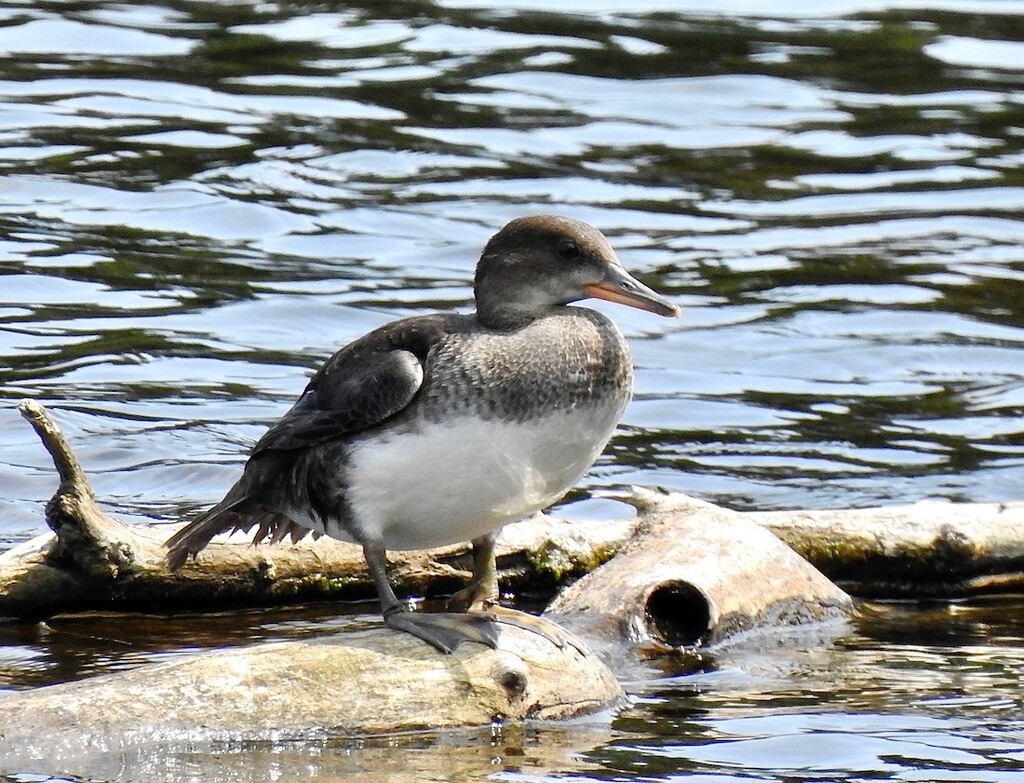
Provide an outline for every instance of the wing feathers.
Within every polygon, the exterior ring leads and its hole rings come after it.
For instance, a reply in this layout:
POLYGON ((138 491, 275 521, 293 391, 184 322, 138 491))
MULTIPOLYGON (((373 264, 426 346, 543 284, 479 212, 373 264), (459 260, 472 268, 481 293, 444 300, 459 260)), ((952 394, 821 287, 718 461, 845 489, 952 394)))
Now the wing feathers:
POLYGON ((289 412, 269 429, 252 450, 252 456, 271 449, 285 450, 309 447, 328 440, 367 429, 381 423, 406 407, 418 391, 424 379, 423 367, 414 354, 402 349, 366 355, 330 373, 315 377, 302 396, 289 412))

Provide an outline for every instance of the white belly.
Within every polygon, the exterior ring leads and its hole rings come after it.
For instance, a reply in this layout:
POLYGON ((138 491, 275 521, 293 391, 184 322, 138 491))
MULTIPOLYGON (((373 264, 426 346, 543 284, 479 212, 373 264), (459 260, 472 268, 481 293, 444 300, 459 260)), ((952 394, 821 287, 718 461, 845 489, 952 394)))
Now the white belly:
POLYGON ((432 424, 418 432, 406 432, 387 441, 371 440, 354 448, 349 462, 350 489, 347 496, 357 522, 368 532, 379 532, 387 549, 419 549, 451 544, 475 538, 547 506, 561 497, 594 463, 613 431, 621 410, 610 410, 560 413, 529 424, 511 424, 465 417, 443 424, 432 424))

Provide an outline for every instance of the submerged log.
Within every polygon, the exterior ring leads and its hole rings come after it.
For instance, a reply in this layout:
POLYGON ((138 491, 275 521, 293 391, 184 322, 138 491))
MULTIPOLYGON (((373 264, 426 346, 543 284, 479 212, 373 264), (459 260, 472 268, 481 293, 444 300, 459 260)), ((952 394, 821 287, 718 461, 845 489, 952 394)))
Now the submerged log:
POLYGON ((132 765, 182 749, 211 748, 271 740, 352 737, 419 730, 488 725, 497 720, 564 719, 610 707, 623 695, 611 672, 593 656, 566 645, 560 649, 540 635, 512 626, 502 626, 498 651, 464 643, 452 655, 441 655, 416 638, 382 629, 336 634, 311 640, 269 643, 211 652, 82 681, 0 696, 0 773, 29 772, 54 775, 93 768, 102 758, 115 758, 132 765))
POLYGON ((64 764, 65 769, 80 769, 79 773, 51 771, 55 763, 40 762, 14 772, 15 759, 6 761, 0 756, 0 773, 9 772, 11 782, 41 783, 41 774, 62 781, 103 781, 107 783, 155 783, 209 781, 287 781, 291 783, 317 783, 347 780, 395 783, 487 780, 505 777, 518 778, 525 769, 531 780, 563 778, 566 770, 592 770, 599 777, 603 769, 600 748, 620 738, 620 732, 589 720, 584 723, 546 724, 541 735, 512 723, 462 731, 414 732, 399 736, 339 738, 318 730, 294 742, 238 742, 179 744, 130 749, 118 754, 87 750, 79 762, 64 764), (24 770, 37 768, 36 774, 24 770))

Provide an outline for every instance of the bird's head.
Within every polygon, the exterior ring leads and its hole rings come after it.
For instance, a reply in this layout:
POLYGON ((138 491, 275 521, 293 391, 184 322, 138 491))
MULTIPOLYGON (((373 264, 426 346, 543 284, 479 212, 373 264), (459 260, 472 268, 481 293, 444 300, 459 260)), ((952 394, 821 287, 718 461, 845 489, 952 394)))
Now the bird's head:
POLYGON ((551 308, 591 297, 603 299, 667 316, 679 315, 677 306, 636 279, 624 269, 610 244, 601 232, 584 222, 557 216, 540 215, 519 218, 509 223, 490 239, 485 247, 477 267, 474 287, 479 318, 487 325, 497 326, 543 314, 551 308))

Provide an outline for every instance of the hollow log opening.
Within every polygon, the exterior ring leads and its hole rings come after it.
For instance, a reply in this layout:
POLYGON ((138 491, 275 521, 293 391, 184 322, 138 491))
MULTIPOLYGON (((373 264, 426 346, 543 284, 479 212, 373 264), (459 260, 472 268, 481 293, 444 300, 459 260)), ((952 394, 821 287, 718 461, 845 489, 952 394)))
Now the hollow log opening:
POLYGON ((686 581, 675 580, 662 583, 649 593, 645 606, 645 613, 648 629, 655 639, 673 647, 693 646, 701 642, 711 630, 711 607, 708 597, 699 589, 686 581))

